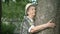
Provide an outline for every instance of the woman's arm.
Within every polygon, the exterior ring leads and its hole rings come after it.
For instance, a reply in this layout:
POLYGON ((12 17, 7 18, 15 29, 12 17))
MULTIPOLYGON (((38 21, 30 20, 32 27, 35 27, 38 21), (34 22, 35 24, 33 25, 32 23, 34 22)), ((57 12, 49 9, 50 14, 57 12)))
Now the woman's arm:
POLYGON ((36 26, 31 28, 30 33, 33 33, 38 31, 41 30, 45 29, 51 27, 49 28, 54 28, 55 26, 55 24, 53 23, 48 22, 48 23, 36 26))

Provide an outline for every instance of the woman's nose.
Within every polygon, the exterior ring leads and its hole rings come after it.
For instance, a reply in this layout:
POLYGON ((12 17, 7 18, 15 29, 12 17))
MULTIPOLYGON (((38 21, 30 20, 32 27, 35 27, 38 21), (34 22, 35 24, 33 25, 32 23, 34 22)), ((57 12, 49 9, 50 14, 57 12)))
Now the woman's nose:
POLYGON ((35 9, 34 11, 36 11, 35 9))

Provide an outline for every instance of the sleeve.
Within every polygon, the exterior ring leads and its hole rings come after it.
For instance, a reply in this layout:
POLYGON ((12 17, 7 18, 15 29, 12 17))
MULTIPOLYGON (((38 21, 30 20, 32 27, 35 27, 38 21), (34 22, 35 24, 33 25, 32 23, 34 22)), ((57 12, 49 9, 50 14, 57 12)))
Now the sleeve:
POLYGON ((33 27, 35 26, 33 25, 32 24, 28 30, 29 33, 32 28, 33 27))

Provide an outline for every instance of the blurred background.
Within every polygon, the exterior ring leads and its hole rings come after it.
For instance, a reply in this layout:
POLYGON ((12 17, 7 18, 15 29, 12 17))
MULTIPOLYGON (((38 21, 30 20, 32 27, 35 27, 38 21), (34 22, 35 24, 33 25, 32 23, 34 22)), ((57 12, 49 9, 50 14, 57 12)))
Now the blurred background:
POLYGON ((25 13, 24 8, 25 10, 25 5, 30 1, 28 0, 2 0, 2 19, 1 17, 2 23, 2 34, 19 34, 20 28, 20 24, 22 21, 25 14, 24 11, 25 13))

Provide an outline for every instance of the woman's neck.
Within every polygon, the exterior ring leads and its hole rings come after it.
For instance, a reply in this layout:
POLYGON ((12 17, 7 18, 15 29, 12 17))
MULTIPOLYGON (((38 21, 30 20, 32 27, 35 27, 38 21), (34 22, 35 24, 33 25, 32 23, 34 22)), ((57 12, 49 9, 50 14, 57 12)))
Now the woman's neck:
POLYGON ((31 16, 26 16, 28 17, 32 19, 34 18, 31 16))

